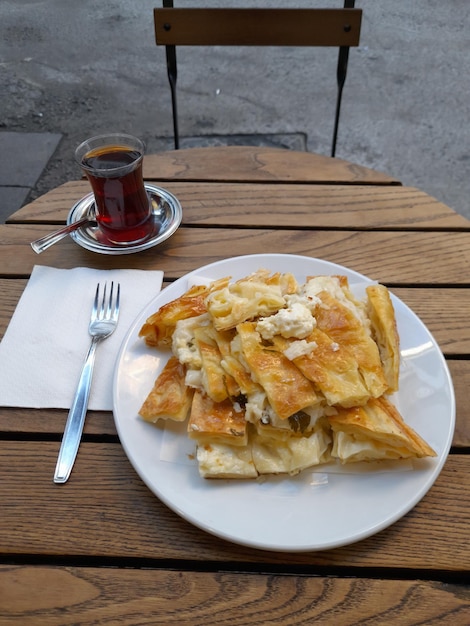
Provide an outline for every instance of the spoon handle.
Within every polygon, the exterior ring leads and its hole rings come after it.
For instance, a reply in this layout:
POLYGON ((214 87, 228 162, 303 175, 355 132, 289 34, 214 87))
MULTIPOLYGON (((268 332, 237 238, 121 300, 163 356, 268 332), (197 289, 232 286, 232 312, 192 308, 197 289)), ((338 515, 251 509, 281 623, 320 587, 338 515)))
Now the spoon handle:
POLYGON ((89 217, 83 217, 83 218, 56 231, 34 241, 30 244, 33 250, 38 254, 40 254, 51 246, 59 241, 70 233, 84 225, 92 221, 89 217))

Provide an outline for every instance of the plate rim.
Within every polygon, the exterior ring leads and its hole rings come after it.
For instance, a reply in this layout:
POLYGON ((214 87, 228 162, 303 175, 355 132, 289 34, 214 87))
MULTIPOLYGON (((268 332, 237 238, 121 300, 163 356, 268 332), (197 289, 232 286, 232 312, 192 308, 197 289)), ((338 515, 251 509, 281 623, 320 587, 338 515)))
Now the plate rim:
POLYGON ((440 362, 449 394, 447 410, 449 415, 449 425, 446 439, 434 467, 414 496, 407 501, 406 506, 399 508, 395 514, 387 517, 372 528, 368 528, 344 540, 293 545, 289 544, 279 545, 237 536, 233 533, 226 532, 218 528, 213 528, 202 522, 193 514, 178 507, 165 494, 160 491, 135 462, 122 431, 117 415, 117 382, 119 375, 119 364, 126 350, 127 343, 136 331, 136 325, 144 319, 156 302, 162 300, 161 305, 177 296, 171 295, 176 286, 183 288, 184 282, 213 268, 222 268, 235 262, 275 259, 289 259, 304 260, 309 263, 318 262, 336 273, 340 270, 370 284, 376 281, 354 270, 336 263, 314 257, 294 254, 275 253, 242 255, 230 257, 204 265, 185 274, 153 297, 135 319, 123 341, 116 360, 113 383, 113 416, 121 444, 130 463, 149 490, 169 508, 188 522, 208 533, 232 543, 256 549, 278 552, 308 552, 333 549, 358 542, 376 534, 392 525, 414 508, 430 489, 439 476, 448 457, 455 428, 456 412, 455 393, 452 378, 444 356, 437 342, 427 327, 412 309, 391 292, 391 296, 395 303, 399 303, 415 320, 422 328, 431 340, 433 349, 440 362), (170 288, 168 300, 161 297, 170 288))

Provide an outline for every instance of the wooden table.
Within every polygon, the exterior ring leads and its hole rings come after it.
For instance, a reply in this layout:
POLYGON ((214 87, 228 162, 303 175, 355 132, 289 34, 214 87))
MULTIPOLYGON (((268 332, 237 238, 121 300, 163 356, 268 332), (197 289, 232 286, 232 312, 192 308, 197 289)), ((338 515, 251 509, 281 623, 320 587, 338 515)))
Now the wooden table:
POLYGON ((68 238, 37 257, 28 243, 65 221, 72 204, 90 190, 86 181, 71 181, 22 208, 0 227, 0 336, 4 333, 33 266, 162 269, 169 282, 200 266, 230 256, 262 252, 292 253, 325 259, 348 267, 384 283, 418 314, 434 335, 446 357, 454 381, 457 403, 457 424, 451 453, 435 485, 412 511, 388 529, 360 542, 330 551, 303 553, 265 552, 228 543, 190 525, 163 505, 147 488, 133 470, 119 442, 111 413, 90 412, 72 479, 65 487, 57 487, 51 480, 67 412, 62 410, 0 409, 0 624, 63 626, 69 624, 313 624, 430 624, 470 624, 470 404, 467 397, 470 384, 470 222, 433 198, 386 175, 341 160, 285 150, 240 147, 191 149, 145 157, 145 177, 175 193, 184 207, 183 224, 174 236, 160 246, 135 255, 106 256, 84 250, 68 238))

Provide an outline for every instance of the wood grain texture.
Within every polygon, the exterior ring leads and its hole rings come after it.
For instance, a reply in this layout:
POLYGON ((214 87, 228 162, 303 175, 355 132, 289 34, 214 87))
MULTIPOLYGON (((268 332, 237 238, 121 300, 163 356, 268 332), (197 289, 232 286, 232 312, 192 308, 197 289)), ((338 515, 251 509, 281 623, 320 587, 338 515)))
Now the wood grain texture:
POLYGON ((468 391, 470 388, 470 360, 461 360, 451 361, 447 361, 452 379, 455 393, 456 403, 456 423, 453 441, 453 446, 463 448, 470 449, 470 407, 468 401, 468 391))
MULTIPOLYGON (((398 180, 386 174, 343 160, 316 154, 281 149, 262 147, 229 146, 212 148, 208 150, 204 148, 193 148, 146 155, 144 161, 143 172, 145 180, 152 182, 171 182, 172 188, 175 181, 195 182, 196 187, 201 180, 204 186, 211 182, 286 183, 299 183, 339 185, 401 185, 398 180)), ((21 209, 8 218, 9 223, 26 220, 55 224, 63 222, 74 203, 91 191, 87 181, 83 179, 69 182, 49 192, 21 209)))
POLYGON ((178 559, 203 562, 213 561, 291 564, 306 564, 342 568, 381 567, 388 568, 463 571, 470 567, 470 545, 468 541, 468 523, 470 512, 470 456, 451 455, 435 484, 419 504, 407 515, 392 526, 369 539, 335 550, 302 554, 274 553, 233 545, 195 528, 172 512, 153 495, 136 475, 119 444, 82 443, 72 475, 67 485, 57 486, 52 481, 59 442, 0 441, 0 482, 3 496, 0 529, 3 554, 59 555, 64 553, 65 540, 68 554, 109 558, 148 559, 178 559), (58 530, 57 519, 63 531, 58 530))
POLYGON ((202 8, 178 8, 154 8, 155 37, 157 45, 227 46, 357 46, 359 43, 362 9, 261 9, 251 8, 247 9, 221 8, 212 9, 202 8))
POLYGON ((361 624, 387 625, 439 624, 452 626, 465 623, 470 609, 470 595, 458 585, 421 581, 379 580, 364 578, 337 578, 317 576, 291 576, 220 572, 177 572, 169 570, 143 570, 89 567, 0 566, 0 623, 12 626, 73 626, 77 624, 100 624, 206 626, 210 623, 219 626, 241 625, 252 626, 308 626, 313 623, 346 626, 361 624))
MULTIPOLYGON (((30 436, 31 434, 59 439, 64 430, 68 411, 60 409, 36 409, 22 408, 0 407, 0 433, 6 433, 30 436)), ((93 435, 117 437, 113 416, 111 412, 102 412, 88 411, 84 429, 85 435, 93 435)))
POLYGON ((465 318, 469 318, 470 310, 470 289, 436 288, 432 289, 392 288, 392 292, 411 308, 432 333, 443 353, 447 355, 470 355, 470 325, 465 326, 465 318))
MULTIPOLYGON (((227 258, 227 251, 234 256, 263 253, 279 253, 287 250, 295 254, 327 260, 347 267, 381 282, 416 285, 469 285, 468 258, 470 251, 470 232, 451 232, 321 231, 258 229, 197 228, 181 227, 171 238, 159 246, 137 254, 126 255, 126 268, 163 269, 166 280, 172 280, 204 265, 227 258)), ((0 225, 0 277, 28 277, 37 262, 61 268, 81 266, 112 269, 122 267, 123 262, 120 256, 100 255, 81 248, 69 238, 58 243, 38 257, 30 247, 29 242, 50 231, 46 225, 13 225, 0 225)))
MULTIPOLYGON (((237 183, 190 183, 153 181, 158 185, 173 193, 181 202, 183 209, 183 224, 203 226, 264 227, 291 228, 293 224, 298 228, 382 229, 455 229, 470 230, 470 221, 434 198, 413 187, 358 185, 318 185, 274 183, 259 184, 237 183)), ((59 224, 64 223, 71 208, 78 200, 90 191, 87 183, 82 180, 65 184, 26 205, 7 219, 9 223, 42 223, 59 224)))
POLYGON ((242 183, 236 184, 187 184, 169 183, 164 186, 178 197, 184 209, 183 223, 188 224, 245 227, 282 227, 291 228, 294 223, 297 228, 386 229, 402 229, 455 228, 470 229, 470 221, 459 215, 437 200, 415 188, 398 186, 345 185, 269 184, 259 185, 242 183))
POLYGON ((144 177, 148 179, 169 180, 239 182, 290 182, 368 184, 401 184, 393 176, 344 160, 306 152, 301 152, 269 147, 222 146, 209 149, 193 148, 146 155, 144 162, 144 177))

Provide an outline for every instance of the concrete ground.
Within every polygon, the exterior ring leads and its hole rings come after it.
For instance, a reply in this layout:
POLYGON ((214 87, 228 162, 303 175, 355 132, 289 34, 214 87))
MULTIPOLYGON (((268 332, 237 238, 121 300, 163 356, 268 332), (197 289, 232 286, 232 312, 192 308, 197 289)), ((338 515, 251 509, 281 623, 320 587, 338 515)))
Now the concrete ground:
MULTIPOLYGON (((152 9, 160 0, 3 0, 0 7, 0 222, 28 200, 81 173, 73 161, 73 148, 89 135, 117 129, 141 136, 151 152, 173 148, 170 98, 163 50, 154 44, 152 9)), ((407 185, 416 186, 470 218, 470 56, 468 3, 463 0, 356 0, 356 5, 364 10, 360 48, 351 50, 348 76, 344 92, 337 156, 392 174, 407 185)), ((333 123, 337 50, 331 49, 209 49, 179 49, 179 118, 184 147, 209 143, 262 143, 329 154, 333 123)), ((231 1, 215 0, 175 0, 176 6, 229 6, 340 7, 341 0, 306 1, 298 0, 231 1)))

